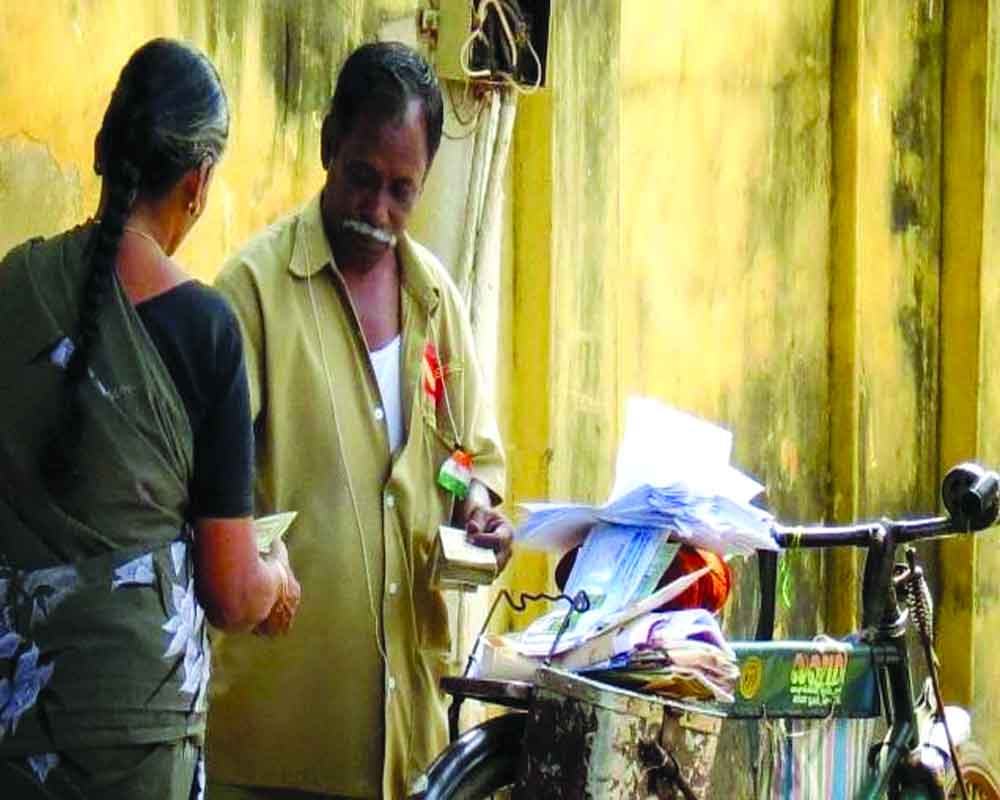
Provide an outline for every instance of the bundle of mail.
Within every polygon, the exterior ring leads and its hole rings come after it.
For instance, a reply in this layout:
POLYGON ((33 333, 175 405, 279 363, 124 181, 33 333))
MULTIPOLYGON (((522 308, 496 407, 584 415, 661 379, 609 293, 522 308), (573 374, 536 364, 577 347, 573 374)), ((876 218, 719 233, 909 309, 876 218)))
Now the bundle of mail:
POLYGON ((695 571, 657 588, 682 543, 726 556, 778 549, 771 532, 772 516, 749 504, 764 488, 729 465, 731 433, 652 400, 633 397, 628 403, 625 435, 618 453, 615 484, 608 502, 602 506, 544 503, 526 505, 529 515, 516 534, 521 548, 548 550, 558 555, 580 546, 563 592, 572 598, 585 591, 591 608, 567 617, 567 606, 561 603, 517 634, 483 636, 476 648, 473 670, 477 676, 528 680, 546 659, 554 666, 587 672, 603 681, 675 697, 729 700, 739 670, 714 617, 703 610, 656 612, 699 580, 707 570, 695 571))

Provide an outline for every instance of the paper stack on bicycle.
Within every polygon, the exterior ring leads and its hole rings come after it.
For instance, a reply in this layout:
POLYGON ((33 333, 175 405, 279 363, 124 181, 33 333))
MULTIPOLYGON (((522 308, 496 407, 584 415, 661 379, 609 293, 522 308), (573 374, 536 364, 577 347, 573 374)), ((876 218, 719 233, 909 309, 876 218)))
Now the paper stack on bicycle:
MULTIPOLYGON (((554 655, 551 661, 552 666, 585 674, 593 679, 643 692, 678 698, 713 700, 732 702, 734 688, 739 678, 739 670, 734 653, 726 642, 714 617, 703 609, 666 612, 645 612, 627 622, 615 625, 592 638, 554 655)), ((473 677, 531 681, 535 672, 544 662, 544 656, 524 654, 516 636, 491 635, 482 637, 475 652, 473 677)))
MULTIPOLYGON (((615 652, 609 659, 579 669, 590 678, 639 691, 672 697, 731 702, 740 673, 735 654, 724 638, 715 617, 701 608, 668 612, 647 614, 632 623, 616 635, 613 648, 615 652)), ((572 660, 564 664, 573 669, 572 660)))
POLYGON ((778 550, 771 532, 772 516, 749 503, 764 487, 729 465, 733 437, 728 431, 647 398, 631 398, 627 406, 625 435, 618 451, 614 486, 607 504, 596 506, 574 503, 523 503, 528 516, 515 535, 519 547, 563 553, 580 544, 595 525, 603 524, 669 531, 673 540, 721 554, 750 554, 757 550, 778 550))
POLYGON ((580 546, 563 591, 569 597, 587 596, 590 609, 569 615, 561 603, 517 634, 486 637, 478 645, 476 665, 479 676, 528 679, 547 656, 554 666, 578 670, 600 666, 601 672, 647 691, 691 697, 731 698, 735 662, 720 633, 704 641, 705 626, 718 628, 711 614, 701 611, 700 624, 681 633, 681 624, 668 625, 669 617, 653 613, 681 595, 708 572, 706 567, 660 585, 682 544, 724 555, 778 549, 771 533, 771 516, 749 504, 764 488, 729 465, 733 436, 727 431, 651 400, 634 397, 628 402, 626 432, 618 453, 615 484, 607 503, 602 506, 545 503, 525 505, 530 514, 516 535, 520 546, 563 553, 580 546), (673 639, 647 640, 652 629, 672 631, 673 639), (632 640, 638 630, 646 631, 641 642, 632 640))

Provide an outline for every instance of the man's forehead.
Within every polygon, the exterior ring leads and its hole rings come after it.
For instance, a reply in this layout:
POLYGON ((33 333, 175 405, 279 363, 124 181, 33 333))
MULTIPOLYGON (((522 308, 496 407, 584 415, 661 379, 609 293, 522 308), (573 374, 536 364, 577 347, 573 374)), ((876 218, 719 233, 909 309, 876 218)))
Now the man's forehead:
POLYGON ((341 155, 350 160, 377 161, 391 156, 395 160, 405 159, 427 165, 427 141, 425 120, 418 106, 416 113, 409 109, 405 115, 360 115, 339 145, 341 155))

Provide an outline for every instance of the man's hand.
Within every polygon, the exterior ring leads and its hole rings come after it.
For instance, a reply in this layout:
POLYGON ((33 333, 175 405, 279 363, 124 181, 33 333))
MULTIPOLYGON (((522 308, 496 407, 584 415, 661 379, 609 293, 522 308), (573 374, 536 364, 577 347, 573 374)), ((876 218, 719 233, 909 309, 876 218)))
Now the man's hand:
POLYGON ((462 507, 462 515, 468 541, 474 545, 488 548, 494 551, 499 571, 503 571, 512 554, 513 528, 506 516, 491 507, 489 492, 483 484, 473 480, 469 494, 462 507))
POLYGON ((513 528, 509 521, 499 512, 490 508, 484 508, 480 506, 474 509, 466 523, 467 539, 474 545, 494 550, 499 571, 503 571, 512 554, 513 528))

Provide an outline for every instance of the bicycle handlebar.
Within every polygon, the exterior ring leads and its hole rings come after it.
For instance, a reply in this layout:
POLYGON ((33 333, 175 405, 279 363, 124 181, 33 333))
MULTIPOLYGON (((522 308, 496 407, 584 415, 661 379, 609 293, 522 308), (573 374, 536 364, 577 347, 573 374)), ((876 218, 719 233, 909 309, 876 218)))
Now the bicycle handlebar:
MULTIPOLYGON (((952 468, 942 482, 942 499, 949 516, 899 521, 885 520, 848 526, 773 526, 772 533, 777 544, 784 549, 849 546, 863 547, 868 550, 863 588, 864 608, 862 623, 864 627, 878 624, 886 617, 886 609, 896 604, 891 602, 894 553, 897 545, 956 533, 978 531, 989 527, 996 522, 1000 508, 1000 479, 995 472, 986 470, 974 463, 968 462, 952 468)), ((761 593, 755 639, 762 641, 772 639, 776 614, 776 589, 778 569, 778 553, 760 550, 757 558, 761 593)))
POLYGON ((949 516, 897 521, 885 520, 846 526, 796 526, 774 525, 772 531, 776 542, 783 548, 821 548, 845 546, 866 547, 884 537, 891 527, 895 543, 906 543, 959 533, 970 533, 988 528, 996 522, 1000 508, 1000 476, 972 462, 968 462, 952 468, 946 475, 942 483, 942 498, 949 516))

